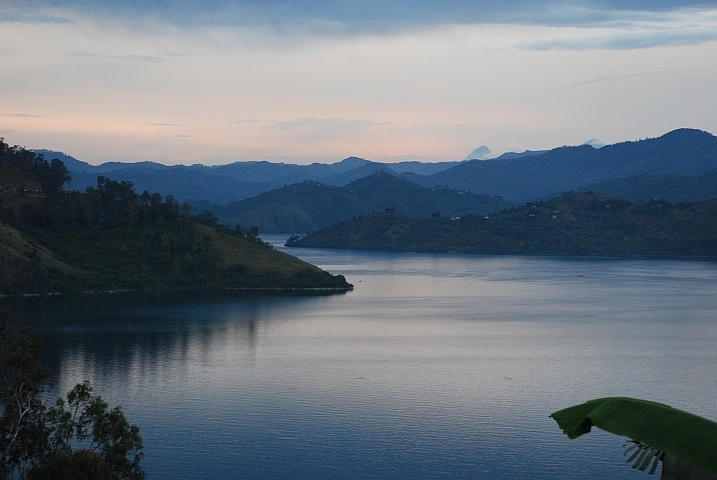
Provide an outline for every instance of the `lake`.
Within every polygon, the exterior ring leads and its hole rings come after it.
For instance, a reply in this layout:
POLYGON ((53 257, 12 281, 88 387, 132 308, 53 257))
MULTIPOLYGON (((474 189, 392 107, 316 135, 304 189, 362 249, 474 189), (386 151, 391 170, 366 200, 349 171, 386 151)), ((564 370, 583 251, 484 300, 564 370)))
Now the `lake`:
MULTIPOLYGON (((290 248, 290 253, 343 276, 356 287, 346 294, 305 296, 226 293, 120 294, 5 300, 0 306, 34 328, 46 343, 46 362, 57 370, 56 394, 87 378, 110 404, 121 404, 130 421, 140 426, 145 446, 143 465, 151 479, 312 478, 358 478, 613 479, 656 478, 630 468, 622 457, 624 439, 595 430, 576 440, 567 439, 549 416, 553 411, 597 397, 630 396, 658 401, 717 420, 717 263, 695 260, 395 254, 290 248)), ((264 238, 279 245, 285 237, 268 235, 264 238)))

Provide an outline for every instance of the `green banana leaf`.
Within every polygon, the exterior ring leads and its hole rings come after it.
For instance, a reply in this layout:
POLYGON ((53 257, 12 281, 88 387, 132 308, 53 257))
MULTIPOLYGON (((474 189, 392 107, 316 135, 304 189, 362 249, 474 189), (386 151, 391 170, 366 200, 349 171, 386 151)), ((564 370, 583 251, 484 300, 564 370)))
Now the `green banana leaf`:
POLYGON ((628 437, 692 465, 717 477, 717 423, 696 415, 654 402, 623 397, 610 397, 593 400, 555 412, 550 416, 556 420, 561 429, 572 439, 589 432, 593 425, 614 434, 628 437))

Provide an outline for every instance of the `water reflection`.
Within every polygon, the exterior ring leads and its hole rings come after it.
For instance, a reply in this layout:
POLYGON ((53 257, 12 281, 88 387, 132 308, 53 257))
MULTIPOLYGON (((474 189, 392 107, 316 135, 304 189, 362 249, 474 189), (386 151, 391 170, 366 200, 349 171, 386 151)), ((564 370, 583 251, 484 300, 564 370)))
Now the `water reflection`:
POLYGON ((47 296, 4 300, 0 305, 0 309, 9 312, 19 325, 30 327, 44 339, 46 344, 45 361, 53 368, 58 369, 64 356, 83 358, 85 363, 101 365, 106 364, 126 365, 136 362, 147 364, 169 354, 185 360, 190 349, 198 349, 208 353, 216 339, 237 338, 251 351, 255 348, 257 334, 268 329, 268 322, 288 321, 291 312, 299 312, 303 307, 320 308, 321 301, 331 295, 323 292, 295 294, 290 292, 270 293, 222 292, 165 292, 161 293, 129 293, 74 296, 47 296))
POLYGON ((90 378, 109 402, 122 404, 131 419, 142 426, 147 455, 145 462, 151 478, 516 478, 521 479, 642 478, 622 463, 621 440, 598 433, 570 443, 547 416, 553 410, 591 398, 612 395, 646 397, 716 419, 717 347, 717 274, 711 262, 572 259, 406 255, 304 250, 296 252, 336 273, 343 273, 357 288, 348 294, 310 297, 215 294, 112 295, 5 302, 24 323, 33 326, 46 342, 48 359, 60 372, 58 390, 66 390, 79 381, 90 378))

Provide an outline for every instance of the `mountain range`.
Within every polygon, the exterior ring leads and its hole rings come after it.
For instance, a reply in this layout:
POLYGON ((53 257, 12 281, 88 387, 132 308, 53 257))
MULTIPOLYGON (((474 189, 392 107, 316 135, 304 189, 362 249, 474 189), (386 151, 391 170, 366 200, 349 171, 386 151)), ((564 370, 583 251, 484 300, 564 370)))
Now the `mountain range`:
POLYGON ((341 186, 379 171, 383 171, 395 175, 406 173, 429 175, 462 163, 452 162, 426 163, 414 161, 406 161, 393 164, 384 164, 355 157, 350 157, 332 164, 321 164, 301 165, 258 161, 236 162, 227 165, 209 166, 200 165, 182 166, 168 166, 154 162, 142 162, 130 163, 108 162, 95 167, 62 152, 47 150, 33 150, 37 154, 41 154, 48 160, 56 158, 64 162, 72 177, 71 189, 82 191, 96 184, 97 176, 101 175, 117 181, 128 181, 133 183, 136 190, 156 191, 163 195, 171 195, 180 200, 207 201, 218 204, 241 200, 288 185, 306 181, 320 182, 327 185, 341 186))
POLYGON ((172 195, 177 199, 218 205, 241 201, 263 193, 306 181, 317 182, 326 186, 343 187, 356 180, 381 172, 401 178, 430 189, 441 186, 493 197, 497 196, 515 204, 550 198, 563 192, 574 190, 594 191, 636 199, 665 199, 669 201, 697 201, 712 197, 717 190, 717 173, 708 173, 717 169, 717 137, 707 132, 693 129, 677 129, 657 138, 618 143, 597 148, 597 142, 576 146, 565 146, 546 151, 508 152, 494 159, 431 163, 413 161, 385 164, 354 157, 331 164, 298 165, 263 161, 238 162, 216 166, 167 166, 152 162, 125 163, 113 162, 93 166, 60 152, 36 149, 48 159, 58 158, 65 163, 73 179, 72 188, 81 191, 96 184, 97 175, 132 182, 138 191, 156 191, 163 195, 172 195))
POLYGON ((507 200, 519 204, 538 199, 546 199, 564 192, 584 188, 614 179, 646 173, 651 174, 690 176, 700 175, 717 168, 717 137, 704 131, 689 129, 678 129, 657 138, 613 144, 597 149, 589 145, 560 147, 538 155, 513 158, 498 158, 487 161, 472 160, 428 176, 405 173, 402 177, 424 186, 446 185, 477 193, 502 196, 507 200))

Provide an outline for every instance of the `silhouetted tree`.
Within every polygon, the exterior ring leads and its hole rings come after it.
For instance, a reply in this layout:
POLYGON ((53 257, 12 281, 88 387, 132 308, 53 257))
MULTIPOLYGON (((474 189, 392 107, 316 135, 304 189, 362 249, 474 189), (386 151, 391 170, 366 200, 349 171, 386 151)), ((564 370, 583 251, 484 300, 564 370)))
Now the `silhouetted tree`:
POLYGON ((59 399, 54 407, 48 409, 39 398, 48 386, 49 371, 40 361, 42 343, 25 329, 18 336, 12 332, 9 318, 5 313, 0 315, 0 403, 0 478, 16 478, 34 480, 56 479, 141 480, 147 476, 140 466, 143 446, 138 427, 129 424, 120 407, 110 408, 102 398, 94 395, 88 382, 76 385, 64 399, 59 399))

